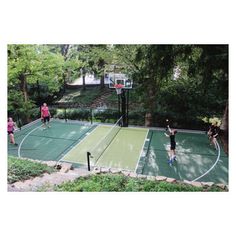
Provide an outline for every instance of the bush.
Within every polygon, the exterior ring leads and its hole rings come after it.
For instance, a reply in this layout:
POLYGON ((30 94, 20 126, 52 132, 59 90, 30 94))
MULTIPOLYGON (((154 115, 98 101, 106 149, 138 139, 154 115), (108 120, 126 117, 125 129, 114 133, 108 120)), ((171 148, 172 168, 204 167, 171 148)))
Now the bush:
POLYGON ((65 113, 64 109, 57 109, 55 115, 54 113, 54 118, 63 119, 65 119, 65 113))
MULTIPOLYGON (((56 118, 63 119, 67 118, 73 120, 91 121, 91 112, 93 112, 93 120, 101 122, 114 123, 119 117, 118 110, 110 109, 95 109, 92 111, 91 109, 73 108, 69 108, 65 110, 65 108, 60 109, 58 108, 50 108, 51 115, 56 118)), ((168 118, 170 122, 170 126, 181 129, 197 129, 204 130, 208 128, 206 124, 202 119, 202 117, 196 116, 196 117, 191 114, 186 113, 182 114, 177 113, 172 111, 153 111, 153 127, 166 127, 166 119, 168 118)), ((146 111, 143 109, 139 109, 135 110, 129 110, 129 125, 145 126, 145 117, 146 111)), ((34 108, 34 114, 38 114, 35 115, 35 119, 39 117, 39 109, 34 108)))
POLYGON ((207 189, 202 187, 196 187, 185 184, 177 183, 170 183, 162 181, 160 182, 143 179, 133 178, 127 177, 123 175, 102 174, 100 175, 94 175, 87 177, 80 177, 74 181, 70 181, 62 184, 56 187, 54 191, 68 191, 75 192, 73 191, 86 192, 177 192, 182 191, 186 192, 193 191, 224 191, 219 188, 215 186, 207 189))
POLYGON ((84 120, 89 121, 91 118, 91 111, 88 109, 79 109, 73 108, 75 109, 68 108, 70 109, 57 109, 55 113, 54 118, 65 119, 65 118, 73 120, 84 120))
POLYGON ((30 118, 31 120, 35 120, 41 117, 41 114, 40 107, 37 107, 30 110, 30 118))
POLYGON ((58 109, 53 107, 51 107, 49 108, 51 116, 54 117, 56 114, 58 109))
POLYGON ((47 165, 35 162, 29 160, 21 159, 14 157, 9 156, 8 159, 8 183, 10 183, 10 184, 15 182, 18 181, 26 180, 32 177, 40 176, 44 173, 51 173, 55 171, 53 168, 47 166, 47 165))
POLYGON ((145 122, 145 116, 146 112, 143 110, 136 110, 134 111, 130 111, 129 114, 129 124, 131 125, 135 125, 144 126, 145 122))
POLYGON ((204 130, 206 129, 206 125, 197 115, 196 117, 192 115, 187 113, 187 112, 183 114, 178 114, 174 112, 165 112, 157 111, 159 112, 154 112, 153 117, 153 126, 164 127, 166 126, 166 119, 170 120, 169 121, 170 126, 181 129, 197 129, 204 130))
POLYGON ((106 122, 115 121, 119 118, 119 114, 117 110, 107 109, 103 109, 105 110, 94 110, 93 112, 93 116, 95 120, 100 120, 102 122, 106 122))

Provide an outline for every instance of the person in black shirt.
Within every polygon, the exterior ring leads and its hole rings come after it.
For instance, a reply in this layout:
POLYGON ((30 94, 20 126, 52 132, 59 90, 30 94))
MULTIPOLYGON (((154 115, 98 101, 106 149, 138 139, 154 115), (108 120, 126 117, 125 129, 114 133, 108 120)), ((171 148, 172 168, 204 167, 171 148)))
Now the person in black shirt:
POLYGON ((208 136, 210 140, 211 144, 212 144, 214 145, 216 150, 217 150, 216 139, 218 135, 218 131, 219 129, 217 125, 215 124, 217 123, 213 123, 210 127, 208 132, 208 136))
POLYGON ((178 160, 176 158, 176 154, 175 150, 176 148, 175 135, 177 132, 177 130, 173 129, 170 128, 168 124, 167 127, 167 128, 169 132, 169 134, 165 133, 166 137, 169 137, 170 139, 170 147, 169 158, 168 163, 171 165, 173 162, 174 161, 178 160))

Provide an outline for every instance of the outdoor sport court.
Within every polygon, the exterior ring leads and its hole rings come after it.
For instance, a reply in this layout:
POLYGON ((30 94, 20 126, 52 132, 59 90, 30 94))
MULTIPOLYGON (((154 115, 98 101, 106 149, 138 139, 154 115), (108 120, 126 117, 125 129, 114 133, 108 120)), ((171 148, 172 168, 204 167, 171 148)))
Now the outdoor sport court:
POLYGON ((165 176, 174 178, 179 180, 200 181, 210 181, 220 183, 228 184, 228 158, 219 144, 217 152, 210 144, 206 134, 202 132, 188 132, 178 130, 176 137, 177 147, 176 145, 177 162, 170 166, 168 163, 169 138, 165 137, 164 130, 152 129, 133 127, 120 127, 117 122, 115 125, 105 125, 85 123, 75 121, 53 120, 50 128, 43 129, 40 119, 25 126, 19 131, 15 132, 15 139, 19 146, 9 144, 8 149, 8 154, 19 157, 24 157, 33 159, 73 163, 76 166, 87 167, 87 152, 91 153, 91 166, 96 166, 114 168, 133 171, 139 174, 155 176, 165 176))

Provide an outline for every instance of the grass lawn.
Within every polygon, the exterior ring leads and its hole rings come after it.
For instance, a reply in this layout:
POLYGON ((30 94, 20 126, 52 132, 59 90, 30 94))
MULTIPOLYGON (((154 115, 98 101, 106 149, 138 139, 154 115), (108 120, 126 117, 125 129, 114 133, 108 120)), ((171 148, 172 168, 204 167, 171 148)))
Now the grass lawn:
POLYGON ((81 88, 77 90, 71 89, 73 90, 69 90, 69 88, 64 95, 60 100, 59 102, 74 102, 79 103, 84 105, 88 105, 92 103, 98 96, 100 96, 103 91, 99 88, 101 87, 92 87, 90 88, 86 88, 86 90, 84 90, 81 88))

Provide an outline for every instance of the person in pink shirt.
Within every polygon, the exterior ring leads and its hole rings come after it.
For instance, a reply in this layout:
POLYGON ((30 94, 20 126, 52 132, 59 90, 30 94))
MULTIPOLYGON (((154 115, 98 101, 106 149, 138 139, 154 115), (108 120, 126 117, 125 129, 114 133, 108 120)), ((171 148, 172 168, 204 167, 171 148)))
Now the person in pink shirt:
POLYGON ((49 109, 46 103, 43 103, 43 106, 41 108, 41 119, 42 119, 44 124, 44 128, 46 128, 46 125, 49 129, 50 128, 49 124, 50 120, 50 114, 49 109))
POLYGON ((11 143, 17 146, 18 145, 15 141, 14 136, 14 130, 16 127, 15 123, 11 117, 8 118, 7 130, 8 134, 10 137, 10 143, 11 143))

